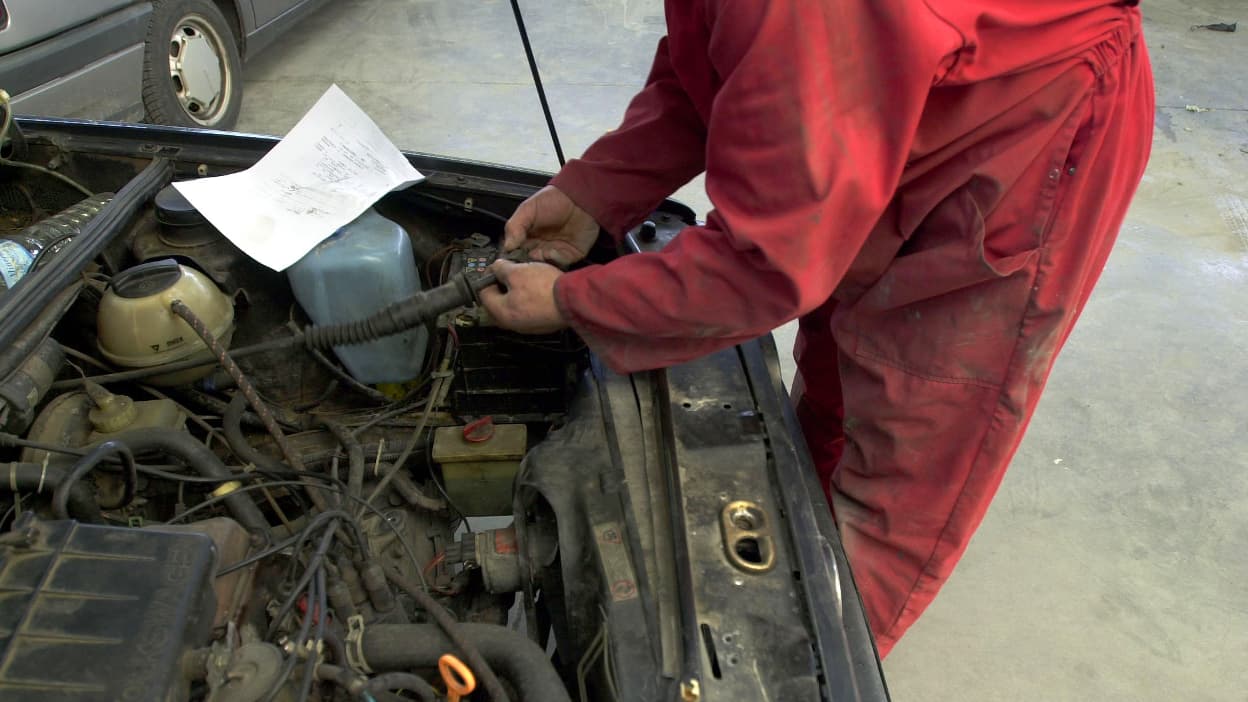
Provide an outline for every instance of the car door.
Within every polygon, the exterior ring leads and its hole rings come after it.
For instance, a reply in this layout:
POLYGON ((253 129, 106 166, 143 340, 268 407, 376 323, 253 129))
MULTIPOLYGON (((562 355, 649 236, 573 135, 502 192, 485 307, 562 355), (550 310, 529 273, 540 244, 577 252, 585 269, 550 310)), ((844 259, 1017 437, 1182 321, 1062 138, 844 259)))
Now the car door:
POLYGON ((260 28, 272 21, 288 10, 302 3, 306 0, 251 0, 256 27, 260 28))
MULTIPOLYGON (((133 0, 101 0, 94 2, 81 2, 77 0, 0 0, 0 12, 6 20, 0 24, 0 55, 28 46, 65 30, 70 29, 130 4, 133 0)), ((288 4, 291 0, 281 0, 288 4)))

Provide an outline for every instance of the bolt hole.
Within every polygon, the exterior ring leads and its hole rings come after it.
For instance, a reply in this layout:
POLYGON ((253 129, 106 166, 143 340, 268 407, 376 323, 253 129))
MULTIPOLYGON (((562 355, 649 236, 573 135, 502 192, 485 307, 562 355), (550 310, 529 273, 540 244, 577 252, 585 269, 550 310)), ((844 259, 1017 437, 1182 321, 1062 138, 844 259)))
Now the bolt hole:
POLYGON ((725 644, 732 644, 735 640, 735 636, 730 633, 723 635, 722 639, 725 644))
POLYGON ((736 654, 731 654, 726 657, 726 661, 727 665, 732 666, 736 666, 740 661, 740 657, 736 654))
POLYGON ((757 539, 750 537, 746 537, 737 541, 734 547, 736 554, 743 560, 749 563, 757 565, 763 563, 763 557, 760 545, 757 539))
POLYGON ((687 401, 686 401, 682 403, 682 407, 686 409, 688 409, 692 408, 692 403, 687 401))
POLYGON ((731 410, 733 406, 729 403, 725 403, 721 406, 726 410, 731 410))

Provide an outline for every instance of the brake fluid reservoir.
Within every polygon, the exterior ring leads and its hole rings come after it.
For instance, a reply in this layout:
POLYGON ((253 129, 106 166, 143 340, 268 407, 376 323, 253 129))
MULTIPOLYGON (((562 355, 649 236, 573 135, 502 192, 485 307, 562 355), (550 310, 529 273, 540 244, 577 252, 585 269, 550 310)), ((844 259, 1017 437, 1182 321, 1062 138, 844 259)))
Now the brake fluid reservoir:
MULTIPOLYGON (((319 325, 345 323, 365 318, 387 305, 420 291, 422 287, 408 235, 403 228, 371 209, 319 244, 289 269, 288 274, 295 297, 313 321, 319 325)), ((416 379, 423 367, 428 337, 427 329, 420 328, 365 344, 335 347, 335 352, 352 376, 363 383, 396 383, 416 379)))

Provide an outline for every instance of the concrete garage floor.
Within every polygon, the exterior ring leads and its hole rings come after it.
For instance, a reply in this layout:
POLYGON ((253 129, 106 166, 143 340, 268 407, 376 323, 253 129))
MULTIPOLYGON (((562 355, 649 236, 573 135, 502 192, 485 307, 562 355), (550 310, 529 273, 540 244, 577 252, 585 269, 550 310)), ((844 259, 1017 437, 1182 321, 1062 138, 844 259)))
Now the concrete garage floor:
MULTIPOLYGON (((940 598, 885 663, 887 677, 896 700, 1248 700, 1248 363, 1248 96, 1248 7, 1240 0, 1153 0, 1144 4, 1159 92, 1154 158, 1114 255, 1054 374, 1026 440, 974 543, 940 598), (1189 31, 1190 24, 1241 20, 1237 34, 1189 31), (1188 103, 1218 109, 1205 113, 1187 112, 1188 103)), ((241 130, 283 134, 331 82, 337 82, 404 148, 550 170, 556 167, 507 3, 501 0, 338 0, 312 16, 279 45, 248 65, 241 130)), ((525 1, 524 6, 566 150, 577 155, 600 133, 615 126, 628 99, 641 84, 664 26, 660 0, 525 1)), ((702 214, 709 204, 697 181, 678 195, 702 214)), ((791 345, 791 331, 781 330, 781 344, 791 345)))

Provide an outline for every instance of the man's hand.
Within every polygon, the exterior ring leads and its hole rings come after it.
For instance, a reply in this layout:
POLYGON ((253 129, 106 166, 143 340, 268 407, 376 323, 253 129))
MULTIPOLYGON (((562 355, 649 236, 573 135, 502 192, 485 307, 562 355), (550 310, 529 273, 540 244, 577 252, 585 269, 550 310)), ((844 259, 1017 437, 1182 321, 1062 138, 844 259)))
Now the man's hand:
POLYGON ((546 186, 520 204, 505 226, 504 251, 520 248, 527 250, 532 260, 548 262, 565 267, 585 257, 596 241, 600 227, 590 214, 579 207, 563 192, 552 186, 546 186))
POLYGON ((563 273, 557 267, 544 263, 515 263, 499 259, 488 269, 498 277, 500 287, 492 286, 479 291, 479 298, 494 322, 505 329, 528 334, 543 334, 558 331, 569 326, 556 305, 554 294, 555 283, 563 273))

